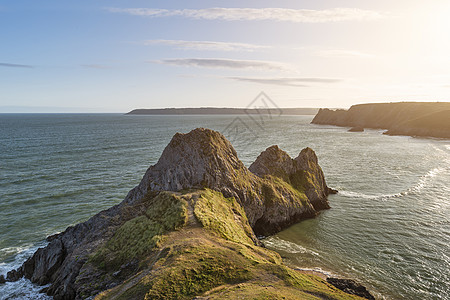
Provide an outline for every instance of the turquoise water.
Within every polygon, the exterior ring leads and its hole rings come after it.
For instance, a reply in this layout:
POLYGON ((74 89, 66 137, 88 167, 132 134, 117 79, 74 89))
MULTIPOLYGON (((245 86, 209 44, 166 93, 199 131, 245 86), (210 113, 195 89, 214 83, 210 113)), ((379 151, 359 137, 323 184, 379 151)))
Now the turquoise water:
MULTIPOLYGON (((387 299, 449 299, 450 259, 450 141, 386 136, 375 130, 358 133, 348 133, 345 128, 309 124, 313 116, 284 116, 259 119, 231 116, 128 116, 116 114, 4 114, 0 115, 0 275, 19 265, 38 247, 44 245, 45 236, 62 231, 68 226, 85 220, 97 212, 120 202, 131 188, 138 184, 148 166, 155 163, 175 132, 186 132, 197 127, 206 127, 223 132, 234 144, 239 156, 248 167, 267 146, 277 144, 294 157, 306 146, 313 148, 318 156, 329 186, 339 189, 340 193, 329 198, 332 208, 321 213, 317 218, 299 223, 276 235, 265 240, 267 246, 276 250, 293 266, 322 270, 329 273, 358 279, 387 299)), ((46 299, 43 295, 37 296, 39 288, 24 280, 0 286, 0 299, 46 299)))

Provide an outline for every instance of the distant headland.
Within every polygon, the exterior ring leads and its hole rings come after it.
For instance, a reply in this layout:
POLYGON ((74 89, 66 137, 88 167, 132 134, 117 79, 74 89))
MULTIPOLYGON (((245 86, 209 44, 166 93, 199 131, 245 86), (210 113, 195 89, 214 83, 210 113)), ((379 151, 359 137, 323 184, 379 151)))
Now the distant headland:
POLYGON ((294 115, 315 115, 319 110, 319 108, 230 108, 208 107, 202 107, 198 108, 172 108, 150 109, 135 109, 125 114, 132 115, 230 115, 253 114, 294 115))
POLYGON ((429 137, 444 138, 450 138, 450 102, 399 102, 395 103, 374 103, 355 105, 346 110, 340 109, 336 110, 324 109, 320 109, 312 121, 313 124, 333 125, 346 127, 361 128, 386 129, 388 130, 384 133, 390 135, 399 135, 429 137))

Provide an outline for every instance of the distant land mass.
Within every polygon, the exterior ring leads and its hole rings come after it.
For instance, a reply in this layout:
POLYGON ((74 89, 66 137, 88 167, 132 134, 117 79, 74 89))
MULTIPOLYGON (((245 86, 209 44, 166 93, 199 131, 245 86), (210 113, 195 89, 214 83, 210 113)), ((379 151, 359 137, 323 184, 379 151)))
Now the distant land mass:
POLYGON ((326 109, 320 109, 312 121, 313 124, 320 124, 333 125, 347 127, 357 127, 377 129, 388 129, 384 134, 445 138, 450 138, 450 102, 399 102, 395 103, 374 103, 355 105, 346 110, 340 109, 336 110, 326 109))
POLYGON ((229 108, 207 107, 202 107, 198 108, 173 108, 151 109, 134 109, 126 114, 133 115, 222 115, 245 114, 253 114, 294 115, 315 115, 319 110, 319 108, 229 108))

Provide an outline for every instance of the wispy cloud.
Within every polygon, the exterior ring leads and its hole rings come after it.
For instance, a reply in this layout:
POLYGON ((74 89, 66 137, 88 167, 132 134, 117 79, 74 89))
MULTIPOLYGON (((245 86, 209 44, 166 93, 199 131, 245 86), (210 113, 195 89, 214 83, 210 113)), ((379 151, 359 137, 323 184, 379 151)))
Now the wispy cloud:
POLYGON ((271 48, 268 46, 259 45, 244 43, 222 42, 212 41, 197 41, 175 40, 147 40, 143 42, 146 45, 152 45, 156 44, 173 46, 180 49, 189 50, 212 51, 244 51, 251 52, 260 49, 271 48))
POLYGON ((251 82, 253 83, 266 84, 285 86, 302 87, 308 87, 310 83, 334 83, 341 82, 343 79, 329 78, 307 78, 309 77, 301 78, 260 78, 238 77, 227 77, 230 79, 238 81, 251 82))
POLYGON ((28 65, 19 64, 5 63, 0 63, 0 67, 4 67, 17 68, 34 68, 34 66, 28 65))
POLYGON ((243 69, 273 70, 293 70, 290 66, 282 63, 269 61, 244 60, 228 59, 215 59, 193 58, 185 58, 181 59, 168 59, 156 61, 151 62, 170 65, 195 67, 216 68, 243 69))
POLYGON ((171 17, 175 16, 193 19, 215 20, 236 21, 260 21, 265 20, 284 21, 300 23, 317 23, 347 21, 364 21, 381 19, 389 15, 384 12, 354 8, 338 8, 321 10, 299 9, 275 8, 229 8, 215 7, 217 8, 172 10, 164 9, 142 8, 107 8, 108 12, 119 13, 124 13, 133 15, 155 17, 171 17))
POLYGON ((326 49, 324 50, 320 50, 316 52, 316 54, 323 57, 340 58, 373 58, 376 56, 375 55, 367 53, 356 51, 351 50, 335 49, 326 49))
POLYGON ((85 64, 81 65, 82 67, 96 69, 108 69, 109 67, 104 65, 96 64, 85 64))

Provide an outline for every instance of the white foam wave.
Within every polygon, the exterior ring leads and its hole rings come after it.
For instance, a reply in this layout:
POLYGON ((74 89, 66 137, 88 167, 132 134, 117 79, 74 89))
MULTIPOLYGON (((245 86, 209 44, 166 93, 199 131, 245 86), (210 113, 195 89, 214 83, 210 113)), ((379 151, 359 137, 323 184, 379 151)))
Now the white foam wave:
POLYGON ((422 189, 429 185, 432 179, 445 170, 445 168, 443 167, 438 167, 429 171, 424 175, 420 177, 419 181, 413 186, 402 192, 390 195, 385 195, 381 198, 396 198, 404 196, 411 194, 415 194, 419 193, 422 189))
POLYGON ((361 193, 349 191, 342 190, 339 190, 339 195, 341 195, 345 197, 352 198, 356 198, 371 199, 375 199, 381 196, 379 195, 369 195, 361 193))
MULTIPOLYGON (((38 286, 33 284, 28 280, 23 278, 15 282, 8 282, 4 284, 0 284, 0 300, 4 300, 21 299, 19 300, 35 299, 40 300, 45 299, 51 299, 53 298, 38 292, 45 286, 38 286)), ((46 245, 46 242, 35 245, 25 245, 17 247, 11 247, 0 249, 2 256, 16 255, 9 261, 0 263, 0 275, 4 275, 6 277, 8 271, 19 268, 38 248, 46 245)))
POLYGON ((42 300, 53 299, 53 298, 44 294, 38 292, 45 287, 41 286, 37 286, 33 284, 28 280, 23 278, 15 282, 8 282, 4 284, 0 285, 0 300, 10 300, 14 299, 25 300, 42 300))
POLYGON ((43 242, 35 245, 26 245, 15 247, 11 247, 0 249, 1 256, 6 256, 15 255, 10 261, 5 261, 0 263, 0 274, 6 275, 7 272, 13 269, 17 269, 40 247, 46 246, 47 242, 43 242))
POLYGON ((324 270, 318 267, 314 268, 304 268, 296 267, 295 270, 302 271, 307 271, 320 273, 328 277, 336 277, 336 275, 330 271, 324 270))
POLYGON ((444 167, 438 167, 429 171, 424 175, 420 177, 418 182, 413 186, 402 192, 397 193, 393 194, 386 194, 370 195, 351 191, 339 190, 339 194, 345 197, 351 198, 368 199, 381 199, 396 198, 406 196, 406 195, 419 193, 422 189, 429 185, 432 179, 447 169, 444 167))
POLYGON ((270 237, 263 240, 264 244, 270 248, 286 252, 295 254, 296 253, 307 253, 311 254, 316 255, 318 256, 319 254, 295 243, 284 240, 278 237, 270 237))

